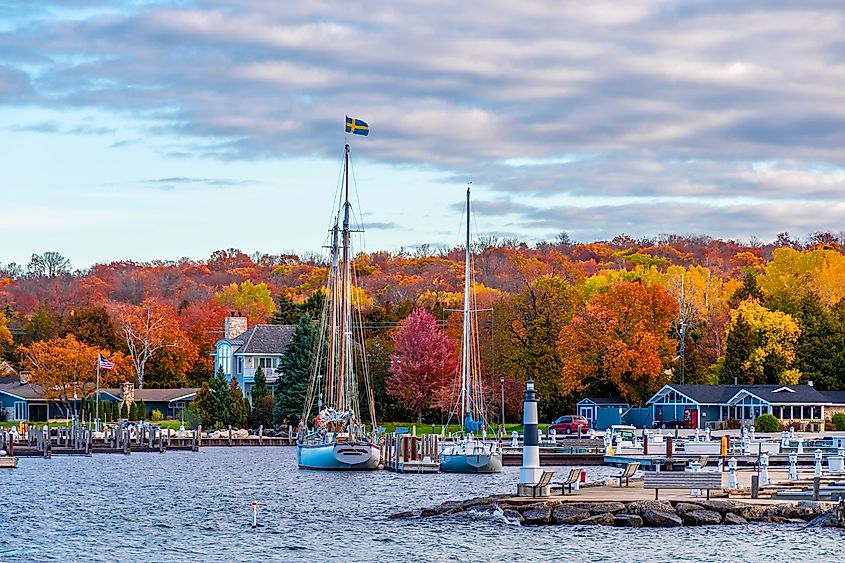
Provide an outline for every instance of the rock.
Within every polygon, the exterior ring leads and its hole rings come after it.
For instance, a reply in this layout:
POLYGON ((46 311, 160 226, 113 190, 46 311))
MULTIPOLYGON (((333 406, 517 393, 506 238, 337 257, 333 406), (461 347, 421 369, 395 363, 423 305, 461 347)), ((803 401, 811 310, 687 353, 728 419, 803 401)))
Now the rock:
POLYGON ((717 512, 723 516, 734 511, 739 504, 740 503, 730 500, 715 500, 711 501, 705 500, 697 501, 699 500, 690 500, 683 503, 677 503, 680 504, 685 504, 695 505, 706 510, 717 512))
POLYGON ((621 502, 591 502, 589 503, 569 503, 565 505, 575 508, 586 510, 592 515, 608 513, 617 514, 625 511, 625 505, 621 502))
POLYGON ((761 521, 765 516, 766 507, 757 505, 744 504, 746 505, 740 505, 735 508, 734 513, 749 521, 761 521))
POLYGON ((722 520, 722 516, 717 512, 701 509, 697 510, 693 510, 685 512, 682 518, 684 523, 688 525, 708 525, 719 524, 722 520))
POLYGON ((419 516, 419 512, 413 511, 404 511, 398 513, 392 514, 387 518, 392 519, 396 519, 411 518, 419 516))
POLYGON ((511 509, 504 509, 503 512, 503 516, 509 520, 517 520, 521 525, 524 521, 523 516, 518 511, 511 509))
POLYGON ((578 523, 592 515, 589 511, 582 508, 574 507, 566 505, 562 505, 555 508, 553 512, 553 521, 557 524, 573 524, 578 523))
POLYGON ((587 525, 601 525, 612 526, 614 525, 615 517, 612 513, 605 513, 589 517, 581 521, 580 524, 587 525))
POLYGON ((648 510, 659 512, 672 513, 674 514, 674 510, 671 504, 667 501, 653 500, 645 500, 641 501, 634 501, 627 504, 625 511, 629 514, 634 514, 642 516, 645 511, 648 510))
POLYGON ((679 502, 675 504, 674 509, 677 514, 683 518, 685 514, 692 511, 705 510, 701 505, 692 503, 683 502, 679 502))
POLYGON ((670 512, 658 510, 655 510, 647 508, 642 511, 641 516, 646 526, 653 527, 678 527, 683 525, 681 518, 672 511, 670 512))
POLYGON ((746 524, 748 523, 746 519, 733 513, 728 513, 724 514, 723 524, 731 525, 735 525, 746 524))
MULTIPOLYGON (((783 517, 789 519, 799 519, 805 522, 811 520, 821 512, 820 507, 799 506, 790 504, 781 504, 769 508, 774 508, 772 515, 783 517)), ((770 513, 767 509, 767 515, 770 513)))
POLYGON ((619 514, 614 516, 613 526, 618 527, 643 527, 643 520, 640 516, 631 514, 619 514))
POLYGON ((521 514, 526 525, 540 525, 549 523, 551 518, 552 510, 549 506, 542 505, 541 506, 524 510, 521 514))
POLYGON ((423 508, 421 511, 421 516, 436 516, 448 514, 452 514, 463 509, 463 503, 460 501, 447 501, 436 507, 432 508, 423 508))

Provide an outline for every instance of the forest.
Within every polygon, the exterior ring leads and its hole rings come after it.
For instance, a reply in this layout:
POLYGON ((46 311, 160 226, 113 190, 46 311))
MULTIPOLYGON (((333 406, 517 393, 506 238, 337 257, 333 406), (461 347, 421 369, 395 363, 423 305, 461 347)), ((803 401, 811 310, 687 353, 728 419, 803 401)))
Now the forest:
MULTIPOLYGON (((481 238, 472 247, 481 367, 489 391, 491 412, 498 413, 501 392, 509 420, 518 416, 524 380, 534 378, 541 395, 541 416, 545 419, 567 412, 584 396, 617 396, 641 405, 665 383, 812 383, 819 389, 845 389, 845 264, 841 235, 818 232, 800 241, 783 232, 773 242, 724 240, 701 236, 666 235, 638 240, 622 234, 608 241, 575 243, 564 232, 555 241, 530 244, 511 239, 481 238)), ((58 252, 35 253, 28 264, 0 264, 0 328, 1 378, 25 369, 36 382, 78 379, 100 353, 117 363, 109 377, 152 388, 211 385, 215 376, 210 355, 223 330, 223 317, 236 310, 255 323, 297 324, 319 311, 328 264, 317 255, 253 254, 230 248, 214 252, 207 260, 105 263, 78 270, 58 252)), ((356 298, 361 314, 379 419, 443 421, 459 352, 463 281, 463 248, 440 248, 424 245, 409 251, 359 253, 354 260, 357 281, 356 298)))

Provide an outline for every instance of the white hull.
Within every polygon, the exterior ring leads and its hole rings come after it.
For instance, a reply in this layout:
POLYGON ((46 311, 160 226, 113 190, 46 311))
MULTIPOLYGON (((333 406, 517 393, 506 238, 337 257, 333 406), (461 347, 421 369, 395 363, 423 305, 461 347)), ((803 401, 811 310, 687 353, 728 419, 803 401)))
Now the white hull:
POLYGON ((300 469, 324 470, 373 470, 378 469, 380 462, 380 450, 377 445, 364 441, 354 442, 329 442, 297 445, 297 461, 300 469))
POLYGON ((502 452, 497 444, 478 440, 466 440, 453 443, 444 444, 440 454, 441 460, 441 471, 448 473, 500 473, 502 469, 502 452))

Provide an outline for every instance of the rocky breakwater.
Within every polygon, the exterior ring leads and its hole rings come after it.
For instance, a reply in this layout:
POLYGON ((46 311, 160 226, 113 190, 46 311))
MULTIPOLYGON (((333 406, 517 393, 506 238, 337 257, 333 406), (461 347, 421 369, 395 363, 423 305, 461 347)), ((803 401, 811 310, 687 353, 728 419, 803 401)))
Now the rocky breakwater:
POLYGON ((670 527, 712 525, 734 525, 752 522, 787 523, 845 527, 845 501, 831 508, 829 503, 803 502, 766 505, 745 503, 729 500, 700 500, 692 499, 683 501, 644 500, 612 502, 593 501, 585 502, 551 499, 532 502, 503 495, 477 498, 466 501, 448 501, 436 507, 395 514, 391 518, 430 517, 441 517, 470 512, 482 512, 497 513, 509 521, 531 526, 548 525, 599 525, 621 527, 670 527))

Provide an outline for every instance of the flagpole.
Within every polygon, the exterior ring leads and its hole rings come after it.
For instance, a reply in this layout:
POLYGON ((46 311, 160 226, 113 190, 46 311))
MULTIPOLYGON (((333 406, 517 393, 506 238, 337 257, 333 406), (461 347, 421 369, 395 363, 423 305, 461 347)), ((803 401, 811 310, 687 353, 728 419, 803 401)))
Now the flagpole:
POLYGON ((95 425, 95 431, 99 433, 99 395, 100 373, 100 359, 102 355, 98 354, 97 362, 96 383, 96 392, 95 401, 96 405, 95 410, 96 410, 95 425))

